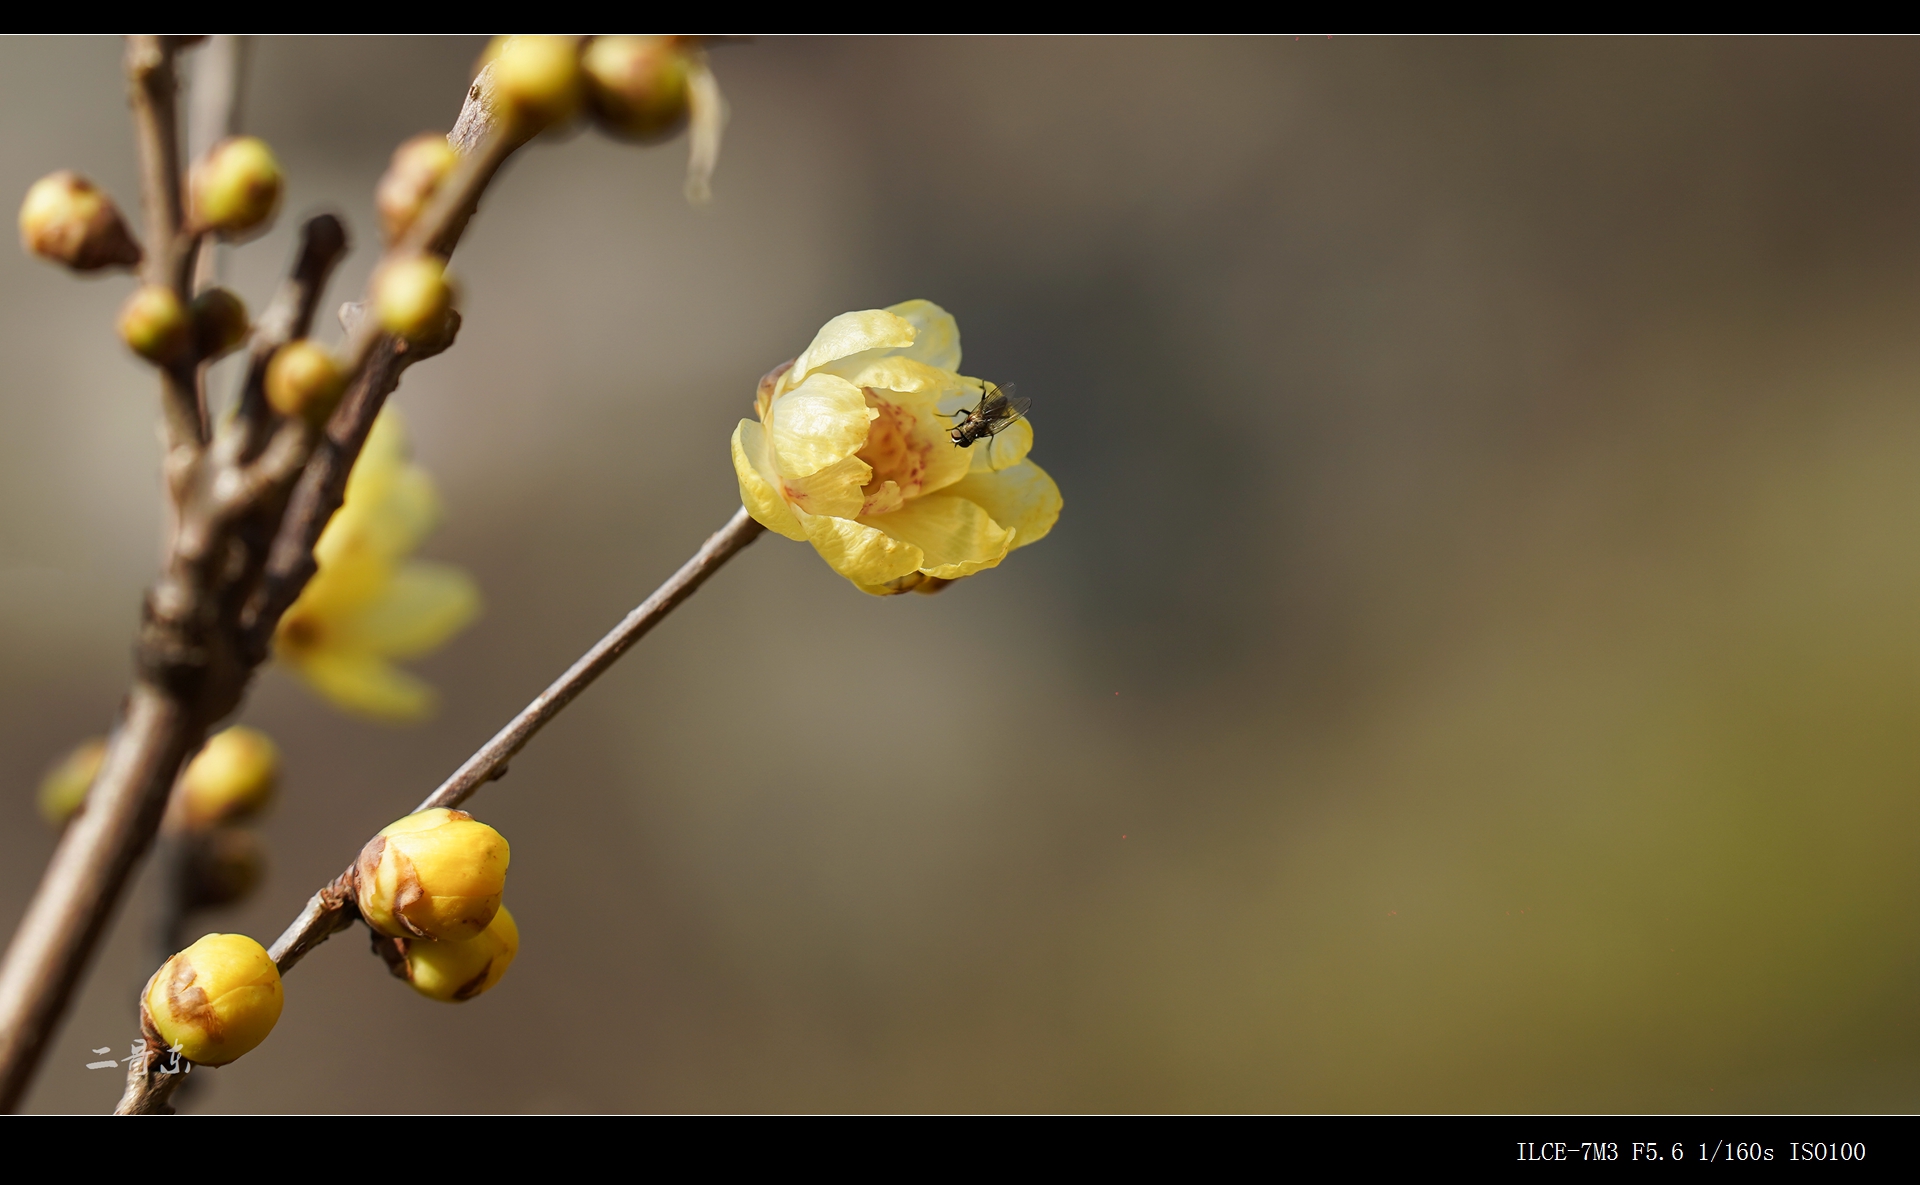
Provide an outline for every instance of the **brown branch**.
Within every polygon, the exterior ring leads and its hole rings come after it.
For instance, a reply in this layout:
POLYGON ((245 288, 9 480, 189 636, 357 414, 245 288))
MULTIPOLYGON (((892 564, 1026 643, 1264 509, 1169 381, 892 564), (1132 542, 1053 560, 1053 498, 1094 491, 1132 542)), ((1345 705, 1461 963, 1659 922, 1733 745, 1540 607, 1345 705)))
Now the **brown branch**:
MULTIPOLYGON (((541 730, 662 619, 695 592, 717 570, 765 530, 742 508, 666 581, 554 681, 414 809, 413 813, 438 807, 457 807, 485 784, 504 775, 509 761, 541 730)), ((296 921, 278 938, 269 952, 284 973, 327 937, 350 924, 355 914, 345 872, 312 897, 296 921)))
MULTIPOLYGON (((241 629, 241 615, 260 587, 297 466, 276 456, 273 470, 287 479, 249 487, 245 441, 235 436, 203 452, 199 432, 184 433, 188 410, 197 418, 191 374, 170 376, 168 473, 177 511, 166 566, 148 598, 137 642, 135 682, 89 797, 62 837, 0 965, 0 1112, 16 1108, 134 866, 155 839, 167 795, 186 755, 198 747, 211 725, 236 708, 261 658, 241 629)), ((193 254, 180 217, 172 58, 176 43, 160 37, 131 39, 127 60, 149 205, 149 278, 162 277, 183 293, 193 254)), ((421 241, 451 247, 508 151, 502 136, 491 134, 419 220, 421 241)), ((368 424, 398 376, 399 366, 383 364, 391 378, 369 374, 377 360, 402 353, 391 339, 375 334, 355 359, 350 381, 378 394, 363 401, 368 424)), ((302 332, 336 252, 304 282, 301 278, 288 332, 302 332)), ((305 461, 321 434, 307 431, 292 459, 305 461)), ((253 620, 269 638, 278 613, 253 620)), ((335 459, 349 470, 359 445, 335 459)), ((305 528, 316 539, 325 514, 305 528)), ((283 580, 292 584, 285 606, 305 582, 283 580)))
MULTIPOLYGON (((485 784, 504 775, 509 761, 544 727, 664 617, 694 593, 717 570, 765 530, 742 508, 663 584, 570 667, 414 809, 458 806, 485 784)), ((349 868, 313 895, 268 952, 283 975, 333 934, 349 928, 359 915, 352 894, 349 868)), ((155 1038, 149 1038, 146 1061, 130 1066, 127 1088, 115 1114, 171 1113, 170 1098, 183 1083, 182 1075, 161 1073, 155 1038)))
MULTIPOLYGON (((192 235, 184 233, 177 112, 176 39, 161 36, 141 35, 127 37, 125 58, 139 154, 142 197, 147 226, 143 282, 172 289, 184 305, 190 297, 192 235)), ((207 438, 192 364, 162 367, 162 398, 169 452, 166 469, 177 502, 187 467, 207 438)))

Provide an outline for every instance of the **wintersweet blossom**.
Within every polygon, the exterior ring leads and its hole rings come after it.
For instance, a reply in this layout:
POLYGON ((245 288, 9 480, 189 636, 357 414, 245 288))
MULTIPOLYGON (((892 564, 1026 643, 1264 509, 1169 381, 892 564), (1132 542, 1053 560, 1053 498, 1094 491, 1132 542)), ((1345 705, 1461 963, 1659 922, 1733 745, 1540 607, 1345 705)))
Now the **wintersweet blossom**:
POLYGON ((867 593, 934 592, 952 581, 998 565, 1012 549, 1043 539, 1058 518, 1063 502, 1055 482, 1026 456, 1034 443, 1031 423, 1018 419, 997 436, 962 450, 950 438, 956 415, 977 405, 983 381, 956 373, 962 355, 957 323, 945 310, 923 299, 887 308, 844 313, 828 322, 799 356, 761 379, 755 405, 759 421, 741 420, 732 438, 732 454, 744 504, 755 519, 772 531, 811 544, 834 569, 867 593))
POLYGON ((409 461, 404 428, 396 412, 388 408, 378 417, 350 478, 342 506, 329 522, 315 548, 318 571, 278 624, 273 654, 319 693, 342 708, 377 717, 402 720, 419 719, 432 710, 435 691, 427 684, 391 662, 434 650, 476 618, 480 602, 476 585, 464 571, 449 565, 408 558, 439 518, 439 500, 429 474, 409 461))

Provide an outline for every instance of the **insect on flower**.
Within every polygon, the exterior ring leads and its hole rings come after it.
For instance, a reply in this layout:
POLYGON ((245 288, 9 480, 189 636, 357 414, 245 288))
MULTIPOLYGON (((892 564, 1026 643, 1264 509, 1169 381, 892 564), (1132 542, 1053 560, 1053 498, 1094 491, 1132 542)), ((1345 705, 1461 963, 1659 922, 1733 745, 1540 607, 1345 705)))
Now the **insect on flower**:
POLYGON ((982 379, 982 394, 979 403, 972 410, 962 409, 953 413, 956 422, 950 433, 951 440, 959 448, 968 448, 978 440, 987 439, 991 450, 993 438, 1026 414, 1032 404, 1030 398, 1016 397, 1011 383, 1004 388, 982 379))

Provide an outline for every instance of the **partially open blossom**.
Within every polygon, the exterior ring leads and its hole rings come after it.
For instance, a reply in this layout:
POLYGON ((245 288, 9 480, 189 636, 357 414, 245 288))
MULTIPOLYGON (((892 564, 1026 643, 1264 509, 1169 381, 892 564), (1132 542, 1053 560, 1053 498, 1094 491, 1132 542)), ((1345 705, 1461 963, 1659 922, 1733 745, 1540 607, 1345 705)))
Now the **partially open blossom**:
POLYGON ((40 784, 38 798, 40 811, 48 822, 55 825, 63 824, 80 808, 104 760, 106 745, 105 738, 94 738, 80 744, 47 771, 40 784))
POLYGON ((260 1044, 270 1034, 283 1009, 283 989, 280 975, 267 951, 255 940, 238 934, 208 934, 166 961, 149 981, 142 1001, 153 1025, 169 1046, 177 1046, 188 1060, 205 1067, 229 1064, 260 1044))
POLYGON ((354 864, 352 875, 356 904, 368 925, 383 935, 458 942, 477 937, 493 920, 499 906, 510 854, 508 844, 498 832, 459 809, 436 808, 403 818, 385 828, 365 846, 354 864))
POLYGON ((197 829, 244 817, 258 811, 273 794, 279 771, 279 751, 270 738, 255 729, 235 725, 212 736, 198 754, 189 762, 180 782, 180 807, 187 827, 197 829))
POLYGON ((266 143, 256 137, 242 136, 222 140, 194 165, 190 178, 191 216, 196 225, 227 238, 241 238, 265 229, 277 209, 285 182, 278 161, 266 143))
POLYGON ((432 709, 434 694, 428 685, 393 665, 392 660, 429 653, 472 621, 479 611, 479 593, 468 574, 452 566, 408 559, 439 516, 439 500, 428 473, 408 461, 405 433, 397 414, 390 406, 376 421, 348 483, 342 508, 333 516, 315 547, 318 571, 278 625, 273 654, 335 705, 388 719, 420 719, 432 709))
POLYGON ((1046 536, 1063 503, 1054 481, 1026 456, 1034 441, 1029 421, 1018 419, 997 436, 962 450, 950 439, 956 413, 975 407, 982 395, 982 381, 957 374, 961 355, 957 325, 951 316, 931 302, 915 300, 885 309, 845 313, 826 324, 799 358, 762 379, 756 405, 760 421, 741 420, 732 438, 733 458, 744 504, 757 521, 788 538, 809 542, 833 568, 863 590, 878 595, 937 587, 999 564, 1010 551, 1046 536))
POLYGON ((143 256, 112 199, 81 175, 63 170, 42 178, 29 189, 18 217, 23 244, 29 252, 81 272, 111 267, 133 267, 143 256))
POLYGON ((398 940, 399 957, 391 968, 423 996, 447 1002, 463 1002, 485 992, 501 980, 517 954, 520 936, 510 912, 502 905, 486 929, 474 938, 459 942, 416 939, 398 940))
POLYGON ((396 241, 405 233, 458 162, 459 157, 444 135, 429 132, 409 139, 396 150, 376 190, 376 207, 388 242, 396 241))

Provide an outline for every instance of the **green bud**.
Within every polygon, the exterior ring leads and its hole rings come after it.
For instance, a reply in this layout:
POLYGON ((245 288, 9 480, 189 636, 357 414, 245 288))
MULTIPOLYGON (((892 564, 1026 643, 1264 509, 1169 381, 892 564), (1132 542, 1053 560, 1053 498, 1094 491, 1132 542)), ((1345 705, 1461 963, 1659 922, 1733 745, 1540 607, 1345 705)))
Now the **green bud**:
POLYGON ((91 271, 109 267, 131 267, 139 263, 143 255, 112 200, 85 178, 71 171, 59 171, 41 179, 29 189, 20 211, 19 222, 23 246, 31 253, 78 271, 91 271))
POLYGON ((107 745, 104 738, 95 738, 81 743, 47 771, 40 784, 38 798, 41 813, 49 823, 57 826, 65 823, 81 806, 103 762, 107 745))
POLYGON ((124 342, 137 354, 155 364, 165 366, 185 360, 192 350, 193 340, 192 326, 187 310, 173 291, 165 286, 147 285, 136 290, 123 306, 118 319, 118 330, 124 342))
POLYGON ((444 262, 434 256, 423 255, 394 261, 383 266, 375 278, 373 286, 375 312, 382 329, 410 340, 430 340, 445 332, 452 301, 452 291, 446 280, 444 262))
POLYGON ((210 288, 196 296, 189 307, 196 351, 200 359, 208 361, 218 358, 239 347, 246 339, 251 327, 246 307, 235 294, 224 288, 210 288))
POLYGON ((392 242, 402 237, 428 203, 439 186, 457 165, 459 158, 444 136, 437 133, 426 133, 404 142, 396 151, 376 190, 376 206, 387 241, 392 242))
POLYGON ((246 236, 249 232, 264 229, 278 206, 284 183, 279 164, 265 142, 255 137, 233 137, 217 143, 193 169, 191 177, 192 215, 195 225, 229 239, 246 236))
POLYGON ((578 38, 558 35, 518 35, 495 38, 484 59, 492 65, 495 92, 511 117, 526 133, 570 120, 576 114, 581 100, 582 81, 578 38))
POLYGON ((660 140, 678 132, 688 118, 688 61, 679 38, 668 36, 617 35, 596 37, 582 56, 592 110, 600 126, 614 136, 642 141, 660 140))
POLYGON ((283 416, 304 418, 313 423, 320 423, 330 414, 344 389, 347 377, 331 353, 306 338, 281 346, 269 363, 265 379, 265 391, 269 404, 283 416))

